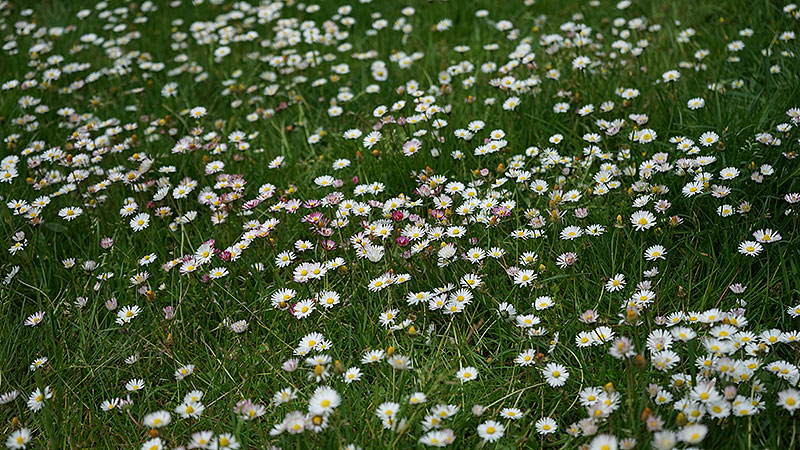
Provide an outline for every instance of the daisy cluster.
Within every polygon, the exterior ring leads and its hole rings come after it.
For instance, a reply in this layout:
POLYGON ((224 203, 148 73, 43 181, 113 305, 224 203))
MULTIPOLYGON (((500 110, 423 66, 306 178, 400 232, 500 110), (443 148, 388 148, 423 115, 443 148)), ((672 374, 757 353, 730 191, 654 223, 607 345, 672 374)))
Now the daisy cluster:
POLYGON ((569 14, 529 0, 416 4, 359 0, 330 2, 186 0, 130 2, 108 0, 59 13, 48 3, 31 10, 0 1, 4 35, 0 129, 4 148, 0 171, 5 256, 1 261, 5 390, 0 399, 7 448, 119 448, 164 449, 465 447, 505 441, 507 446, 614 449, 724 448, 746 438, 787 449, 800 401, 798 252, 800 109, 796 35, 800 7, 789 2, 769 12, 740 10, 733 21, 666 17, 643 1, 581 2, 569 14))

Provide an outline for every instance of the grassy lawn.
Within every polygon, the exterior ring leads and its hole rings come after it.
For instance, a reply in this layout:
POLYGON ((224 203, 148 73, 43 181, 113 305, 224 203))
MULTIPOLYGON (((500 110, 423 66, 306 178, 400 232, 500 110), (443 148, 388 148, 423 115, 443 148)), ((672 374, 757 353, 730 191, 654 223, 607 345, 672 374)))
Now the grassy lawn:
POLYGON ((0 437, 8 448, 97 449, 543 448, 609 450, 634 448, 787 449, 798 445, 796 410, 800 408, 800 159, 800 45, 800 7, 786 0, 654 1, 451 0, 278 2, 252 0, 62 1, 0 1, 0 161, 0 236, 8 249, 0 258, 0 437))

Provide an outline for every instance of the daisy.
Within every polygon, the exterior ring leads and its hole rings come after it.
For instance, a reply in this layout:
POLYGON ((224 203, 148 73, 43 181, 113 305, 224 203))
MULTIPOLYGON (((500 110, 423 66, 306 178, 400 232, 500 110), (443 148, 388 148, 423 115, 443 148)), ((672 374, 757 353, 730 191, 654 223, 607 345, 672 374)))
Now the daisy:
POLYGON ((395 354, 388 358, 387 363, 394 368, 400 370, 409 370, 413 369, 413 365, 411 359, 405 356, 395 354))
POLYGON ((313 393, 309 401, 309 411, 314 414, 321 415, 326 415, 333 411, 341 402, 341 396, 333 389, 326 386, 320 386, 313 393))
POLYGON ((397 416, 400 406, 399 404, 392 402, 386 402, 379 405, 376 409, 376 414, 379 418, 383 420, 388 419, 393 419, 397 416))
POLYGON ((292 310, 294 316, 298 319, 302 319, 309 316, 314 311, 315 307, 313 300, 306 299, 300 301, 295 304, 292 310))
POLYGON ((494 442, 500 439, 504 434, 505 429, 503 425, 494 421, 491 420, 484 422, 478 426, 477 431, 480 438, 487 442, 494 442))
POLYGON ((24 320, 24 325, 27 326, 33 327, 39 324, 42 320, 45 314, 45 312, 41 311, 39 311, 27 317, 25 321, 24 320))
POLYGON ((738 245, 738 250, 741 254, 755 257, 761 252, 763 248, 761 244, 757 242, 753 241, 744 241, 738 245))
POLYGON ((660 259, 665 259, 666 252, 663 246, 659 245, 655 245, 648 248, 645 252, 644 256, 646 260, 650 261, 654 261, 660 259))
POLYGON ((193 447, 198 448, 207 448, 211 442, 213 438, 213 432, 209 431, 201 431, 192 434, 190 443, 189 448, 193 447))
POLYGON ((6 440, 6 444, 7 448, 14 449, 24 449, 28 443, 31 439, 31 434, 29 428, 22 428, 14 432, 9 435, 6 440))
POLYGON ((476 264, 483 260, 486 256, 486 252, 482 249, 477 247, 474 247, 467 251, 466 256, 467 261, 472 262, 470 263, 476 264))
POLYGON ((349 167, 351 163, 350 160, 346 159, 338 159, 336 160, 335 160, 332 166, 333 170, 340 170, 349 167))
POLYGON ((204 394, 203 391, 197 390, 192 390, 185 395, 183 399, 183 404, 200 404, 200 400, 202 399, 204 394))
POLYGON ((30 371, 34 371, 38 369, 40 367, 47 363, 48 359, 47 357, 39 357, 41 358, 36 358, 30 365, 29 367, 30 371))
POLYGON ((130 220, 130 227, 136 232, 140 231, 148 227, 150 218, 149 214, 145 213, 139 213, 130 220))
POLYGON ((779 241, 783 238, 779 233, 770 229, 760 229, 753 233, 754 238, 761 243, 770 243, 779 241))
POLYGON ((116 323, 122 325, 131 322, 141 312, 141 308, 137 305, 131 306, 124 306, 118 311, 117 316, 116 323))
POLYGON ((183 418, 198 418, 204 411, 205 407, 202 403, 196 402, 192 402, 188 403, 184 403, 175 408, 175 412, 183 418))
POLYGON ((680 77, 680 72, 676 70, 671 70, 662 74, 662 80, 665 82, 672 82, 676 81, 681 78, 680 77))
POLYGON ((195 366, 191 364, 187 364, 177 369, 174 374, 177 381, 183 380, 186 377, 192 374, 195 366))
POLYGON ((270 298, 272 306, 278 309, 284 310, 289 308, 289 302, 296 296, 296 291, 292 289, 280 289, 272 294, 270 298))
POLYGON ((517 97, 510 97, 504 102, 502 106, 504 110, 508 111, 512 111, 515 110, 520 103, 520 99, 517 97))
POLYGON ((561 231, 560 236, 562 240, 573 240, 583 235, 583 229, 578 226, 568 226, 561 231))
POLYGON ((171 417, 169 412, 161 410, 145 415, 142 422, 146 426, 152 428, 159 428, 163 427, 167 425, 171 422, 171 417))
POLYGON ((514 284, 521 286, 527 286, 531 284, 536 278, 536 274, 535 274, 534 270, 528 269, 524 269, 526 270, 521 270, 516 273, 513 278, 514 284))
POLYGON ((657 137, 657 133, 653 130, 648 128, 645 128, 634 133, 633 140, 637 141, 642 144, 646 144, 654 141, 657 137))
POLYGON ((789 411, 792 416, 800 406, 800 391, 794 390, 796 389, 789 388, 778 393, 777 405, 789 411))
POLYGON ((569 373, 564 365, 556 363, 548 363, 546 367, 541 370, 546 382, 552 387, 559 387, 564 385, 569 377, 569 373))
POLYGON ((403 146, 403 154, 406 156, 412 156, 416 153, 421 149, 421 142, 417 139, 413 139, 406 142, 403 146))
POLYGON ((327 309, 331 308, 336 305, 340 303, 340 297, 338 293, 331 291, 324 291, 317 294, 317 301, 322 304, 323 307, 327 309))
POLYGON ((141 450, 163 450, 163 445, 162 441, 160 437, 156 437, 147 441, 142 444, 141 450))
POLYGON ((381 133, 377 131, 373 131, 366 136, 363 140, 363 145, 365 149, 370 149, 376 145, 380 141, 381 137, 381 133))
POLYGON ((618 442, 615 436, 608 434, 600 434, 595 437, 591 442, 589 446, 589 450, 618 450, 618 442))
POLYGON ((370 350, 362 357, 361 362, 363 364, 368 364, 375 363, 380 361, 384 358, 385 352, 382 350, 370 350))
POLYGON ((480 287, 484 284, 480 276, 476 274, 469 273, 461 277, 459 284, 464 287, 470 289, 475 289, 480 287))
POLYGON ((108 400, 104 400, 101 405, 101 410, 104 411, 111 411, 118 408, 122 402, 122 399, 118 398, 114 398, 116 399, 108 400))
POLYGON ((580 70, 584 70, 591 62, 591 61, 588 57, 584 56, 576 56, 572 61, 572 65, 573 69, 580 70))
POLYGON ((356 129, 350 129, 346 131, 345 131, 343 135, 344 139, 351 140, 357 139, 362 136, 362 132, 360 130, 356 129))
POLYGON ((362 373, 360 369, 354 367, 348 369, 342 376, 342 380, 346 383, 351 383, 354 381, 358 381, 361 379, 362 373))
POLYGON ((189 116, 192 118, 197 119, 201 118, 205 116, 207 112, 207 108, 200 106, 192 108, 189 112, 189 116))
POLYGON ((391 279, 384 275, 370 281, 368 285, 368 290, 372 292, 376 292, 381 290, 389 286, 391 279))
POLYGON ((537 432, 541 435, 543 435, 555 433, 558 427, 556 421, 549 417, 545 417, 536 421, 535 425, 537 432))
POLYGON ((705 100, 702 98, 698 97, 690 99, 687 103, 687 107, 692 110, 696 110, 704 107, 705 105, 705 100))
POLYGON ((220 450, 227 449, 236 450, 241 448, 241 444, 237 441, 233 434, 229 433, 223 433, 218 435, 216 439, 209 448, 220 450))
POLYGON ((697 181, 688 183, 683 187, 682 192, 685 197, 692 197, 702 193, 704 186, 702 182, 697 181))
POLYGON ((219 267, 211 270, 208 275, 211 279, 219 279, 224 277, 228 275, 229 273, 227 269, 225 268, 219 267))
POLYGON ((653 434, 653 438, 651 444, 654 449, 670 449, 674 448, 677 443, 677 437, 675 432, 670 430, 663 431, 658 431, 653 434))
POLYGON ((710 131, 702 134, 699 139, 700 144, 705 147, 709 147, 715 143, 719 140, 719 135, 712 131, 710 131))
POLYGON ((277 169, 283 166, 283 165, 285 158, 282 156, 277 156, 269 162, 268 167, 270 169, 277 169))
POLYGON ((83 211, 80 207, 65 207, 60 209, 58 215, 68 222, 82 215, 83 211))
POLYGON ((249 399, 241 401, 237 404, 236 409, 238 409, 238 413, 239 417, 243 420, 252 420, 262 416, 266 414, 266 407, 261 404, 254 403, 249 399))
POLYGON ((518 327, 525 328, 531 328, 540 323, 541 319, 531 314, 526 315, 520 315, 516 317, 516 322, 518 327))
POLYGON ((42 409, 45 400, 52 398, 53 394, 49 386, 46 386, 43 392, 38 387, 33 391, 29 397, 27 404, 31 411, 36 412, 42 409))
POLYGON ((725 204, 727 205, 722 205, 717 208, 717 214, 722 217, 729 217, 733 215, 734 213, 734 206, 730 205, 725 204))
POLYGON ((152 254, 146 255, 139 260, 139 265, 142 266, 146 266, 156 260, 156 256, 154 253, 150 253, 152 254))
POLYGON ((273 396, 272 399, 273 404, 278 405, 286 403, 293 400, 297 398, 297 391, 292 388, 286 388, 276 392, 273 396))
POLYGON ((522 366, 527 366, 535 363, 535 359, 537 352, 531 348, 520 353, 515 359, 515 364, 522 366))
POLYGON ((419 442, 425 445, 429 446, 438 447, 442 447, 453 441, 454 437, 452 436, 452 432, 448 433, 449 429, 440 431, 434 430, 429 432, 420 437, 419 442))
POLYGON ((630 221, 635 229, 638 231, 646 230, 652 228, 656 222, 656 218, 653 214, 648 211, 640 211, 642 210, 634 212, 631 216, 630 221))
POLYGON ((514 420, 518 420, 522 419, 523 415, 524 415, 522 411, 517 408, 503 408, 499 414, 504 418, 514 420))
POLYGON ((476 368, 472 367, 466 367, 459 370, 456 374, 456 378, 458 379, 463 383, 471 381, 477 378, 478 372, 476 368))
POLYGON ((427 401, 427 397, 424 393, 420 392, 415 392, 410 396, 409 401, 410 404, 419 404, 424 403, 427 401))
POLYGON ((143 389, 145 385, 145 382, 141 379, 131 379, 126 383, 125 387, 127 391, 131 392, 135 392, 139 391, 143 389))
POLYGON ((606 283, 605 287, 608 292, 613 292, 618 291, 624 288, 626 284, 625 275, 618 273, 609 279, 606 283))
POLYGON ((705 437, 708 431, 708 426, 701 424, 697 423, 685 426, 678 434, 678 439, 689 444, 699 444, 705 437))
POLYGON ((554 303, 551 297, 547 296, 540 296, 535 299, 533 303, 534 308, 538 311, 544 310, 553 307, 554 303))

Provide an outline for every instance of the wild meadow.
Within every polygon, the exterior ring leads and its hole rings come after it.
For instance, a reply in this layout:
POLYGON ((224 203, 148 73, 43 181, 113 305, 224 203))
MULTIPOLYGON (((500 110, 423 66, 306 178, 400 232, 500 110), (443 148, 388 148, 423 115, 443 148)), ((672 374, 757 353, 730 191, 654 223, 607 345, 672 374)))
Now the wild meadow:
POLYGON ((800 219, 800 6, 788 0, 501 0, 328 0, 315 3, 260 0, 4 1, 0 1, 0 236, 6 249, 0 257, 0 442, 12 449, 401 449, 437 447, 501 449, 787 449, 800 447, 800 219))

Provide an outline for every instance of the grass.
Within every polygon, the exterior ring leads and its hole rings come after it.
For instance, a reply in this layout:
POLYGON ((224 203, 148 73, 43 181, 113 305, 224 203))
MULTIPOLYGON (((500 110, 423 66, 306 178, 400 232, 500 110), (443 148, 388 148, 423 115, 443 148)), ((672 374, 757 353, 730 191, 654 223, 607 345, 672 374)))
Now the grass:
MULTIPOLYGON (((257 16, 230 3, 157 2, 157 11, 142 12, 143 3, 109 1, 105 8, 80 2, 17 2, 3 6, 2 27, 19 51, 3 50, 0 83, 38 79, 38 87, 5 89, 0 97, 0 135, 4 140, 3 158, 17 154, 16 177, 0 186, 3 202, 51 197, 35 222, 9 207, 0 207, 0 231, 9 248, 21 232, 24 249, 0 257, 2 275, 20 270, 0 288, 0 391, 20 390, 19 398, 0 406, 0 426, 5 436, 24 427, 33 433, 29 448, 137 448, 158 435, 166 449, 186 445, 195 432, 232 433, 243 448, 340 448, 351 443, 366 448, 422 448, 423 419, 437 403, 461 408, 439 428, 453 430, 456 448, 577 448, 595 438, 567 434, 570 425, 588 417, 577 394, 594 385, 619 394, 619 406, 595 424, 599 432, 636 440, 645 449, 661 437, 647 430, 648 413, 662 418, 664 430, 681 431, 686 421, 671 404, 689 395, 685 387, 671 387, 671 375, 682 374, 695 382, 704 376, 693 360, 708 353, 701 340, 718 327, 694 323, 697 339, 672 344, 681 362, 668 372, 654 369, 647 339, 669 313, 744 308, 748 331, 795 330, 798 322, 786 310, 799 303, 798 210, 784 196, 800 191, 797 130, 775 131, 800 104, 797 39, 779 39, 798 22, 780 1, 638 2, 620 11, 615 3, 494 1, 320 2, 318 12, 306 12, 289 0, 279 16, 313 21, 319 29, 346 3, 355 22, 346 39, 329 46, 305 42, 274 49, 277 21, 258 23, 257 16), (394 241, 413 213, 433 227, 435 202, 414 192, 437 175, 474 186, 480 199, 492 194, 516 202, 511 214, 489 227, 471 220, 464 238, 443 238, 412 258, 394 241), (332 251, 302 218, 314 210, 333 220, 335 209, 318 207, 293 214, 270 209, 281 199, 318 200, 337 190, 345 199, 385 201, 400 195, 419 201, 394 228, 378 263, 357 256, 349 241, 362 221, 383 219, 380 207, 334 231, 332 251), (383 125, 381 142, 371 150, 341 136, 347 129, 372 130, 376 106, 408 102, 395 117, 414 115, 413 96, 395 91, 412 79, 446 111, 435 115, 448 123, 438 133, 431 123, 383 125), (246 221, 281 221, 268 237, 255 239, 236 262, 213 259, 188 276, 160 265, 192 254, 209 238, 222 250, 240 241, 246 221), (342 397, 324 431, 272 436, 269 431, 291 411, 307 412, 309 398, 319 385, 332 386, 342 397), (468 273, 479 274, 484 283, 461 313, 450 315, 404 301, 408 294, 455 284, 468 273), (215 159, 247 182, 223 224, 212 224, 210 208, 196 198, 205 186, 224 193, 204 167, 215 159), (332 343, 329 379, 321 383, 307 380, 308 366, 291 373, 282 368, 304 335, 319 331, 332 343), (553 165, 531 155, 524 160, 531 178, 583 194, 575 204, 537 194, 514 178, 511 159, 532 147, 555 148, 567 160, 553 165), (479 70, 487 61, 502 66, 524 38, 529 38, 536 59, 507 73, 519 80, 535 74, 541 83, 517 95, 488 84, 504 74, 479 70), (294 288, 300 301, 326 289, 339 292, 342 303, 299 320, 271 305, 270 296, 280 288, 294 288), (79 167, 67 162, 92 151, 75 147, 74 131, 102 137, 109 119, 138 126, 108 139, 128 146, 79 167), (190 26, 218 18, 235 33, 258 32, 256 40, 228 43, 232 53, 215 61, 214 51, 224 43, 202 44, 190 26), (602 325, 632 340, 638 358, 615 359, 608 351, 609 344, 580 348, 574 337, 602 325), (599 133, 621 186, 604 195, 592 194, 603 160, 583 155, 585 133, 599 133), (228 149, 215 155, 209 147, 178 155, 170 149, 197 126, 216 133, 228 149), (538 43, 545 34, 567 36, 565 22, 587 24, 593 42, 583 47, 565 46, 552 53, 538 43), (444 242, 455 244, 460 255, 472 247, 505 249, 505 258, 473 264, 457 256, 443 268, 436 253, 444 242), (340 256, 346 264, 309 283, 294 282, 292 272, 299 262, 330 261, 340 256), (506 273, 526 251, 537 252, 535 283, 517 287, 506 273), (502 302, 540 318, 544 336, 533 336, 497 312, 502 302), (413 360, 413 370, 398 370, 385 363, 361 365, 361 356, 372 348, 404 355, 413 360), (282 74, 269 60, 290 50, 300 55, 316 51, 317 64, 282 74), (783 235, 754 258, 739 253, 739 244, 766 227, 783 235), (653 228, 636 232, 628 218, 637 210, 653 210, 658 199, 672 203, 653 228), (72 155, 31 168, 25 150, 37 140, 72 155), (720 141, 690 156, 668 139, 683 135, 695 141, 706 131, 716 131, 720 141), (625 302, 647 278, 656 298, 627 321, 625 302), (152 160, 152 168, 95 193, 88 190, 116 168, 124 174, 140 169, 141 154, 152 160), (128 197, 151 216, 148 228, 136 232, 119 212, 128 197), (185 420, 174 411, 193 388, 203 391, 204 414, 185 420), (128 397, 125 384, 136 377, 147 383, 121 411, 101 411, 102 401, 128 397), (277 268, 274 258, 301 238, 315 244, 287 268, 277 268), (495 129, 503 130, 508 146, 496 153, 476 157, 472 151, 495 129), (571 375, 563 387, 549 387, 540 371, 549 361, 565 365, 571 375), (646 114, 657 139, 647 144, 629 140, 635 124, 631 114, 646 114), (543 237, 520 241, 510 234, 528 227, 530 208, 544 217, 543 237), (366 285, 387 272, 411 274, 409 282, 371 293, 366 285), (243 398, 266 405, 265 416, 245 422, 233 410, 243 398), (375 414, 377 406, 390 400, 402 404, 398 420, 388 429, 375 414), (558 236, 566 226, 605 226, 605 234, 566 240, 558 236), (640 178, 639 167, 663 151, 673 169, 640 178), (475 430, 487 419, 505 424, 504 437, 485 443, 475 430), (685 197, 681 190, 702 170, 715 176, 699 196, 685 197), (144 416, 160 409, 172 412, 172 424, 155 430, 143 424, 144 416), (392 331, 380 324, 379 315, 391 309, 414 323, 392 331), (33 390, 47 386, 54 392, 38 412, 25 403, 33 390), (648 43, 640 55, 611 53, 616 40, 648 43), (470 142, 455 138, 453 133, 476 119, 487 124, 470 142), (473 68, 442 87, 440 72, 467 60, 473 68), (245 213, 243 206, 268 182, 278 193, 245 213), (353 176, 361 183, 383 182, 382 194, 355 197, 353 176), (677 173, 678 159, 714 156, 712 164, 677 173), (77 168, 91 171, 71 192, 53 196, 77 168), (143 311, 127 325, 115 324, 118 308, 137 304, 143 311), (344 87, 355 95, 335 118, 327 110, 344 87), (618 135, 606 135, 595 123, 598 118, 626 120, 618 135), (675 395, 673 402, 657 405, 646 389, 654 383, 675 395), (174 198, 171 190, 187 176, 199 184, 187 198, 174 198), (397 51, 423 55, 406 70, 389 58, 397 51), (421 152, 404 157, 402 145, 423 129, 421 152), (290 386, 299 392, 288 404, 272 405, 273 393, 290 386), (535 366, 521 367, 513 361, 526 348, 540 353, 535 366), (534 422, 551 416, 559 426, 554 434, 538 435, 534 422), (720 217, 717 207, 749 202, 750 212, 720 217), (362 380, 344 384, 337 368, 360 367, 362 380), (665 260, 646 262, 644 250, 658 243, 667 251, 665 260), (129 278, 147 270, 149 294, 138 293, 129 278), (479 378, 464 384, 454 376, 460 367, 476 367, 479 378), (319 188, 313 181, 322 174, 341 179, 342 187, 319 188), (370 68, 375 59, 386 62, 387 80, 375 81, 370 68), (627 287, 610 293, 604 284, 617 274, 625 274, 627 287), (530 302, 545 294, 555 300, 552 308, 535 312, 530 302), (517 407, 526 414, 519 422, 500 418, 500 409, 517 407), (42 88, 42 76, 50 67, 61 67, 62 77, 42 88), (83 214, 68 222, 57 215, 62 207, 82 207, 83 214), (198 213, 193 222, 170 229, 169 222, 191 210, 198 213), (568 251, 578 255, 575 265, 559 269, 555 259, 568 251), (646 20, 642 30, 613 25, 617 18, 646 20), (250 148, 237 150, 228 135, 243 130, 250 148), (507 19, 519 33, 515 40, 492 25, 507 19), (23 96, 37 97, 49 112, 19 105, 23 96), (762 145, 755 137, 765 131, 782 140, 779 146, 762 145), (80 38, 91 33, 115 43, 119 56, 103 44, 80 38), (173 373, 184 364, 194 364, 195 372, 179 382, 173 373), (577 55, 589 56, 594 64, 585 70, 572 69, 577 55), (36 37, 36 30, 66 27, 61 37, 36 37), (71 123, 56 112, 65 106, 84 116, 71 123), (231 272, 219 280, 201 278, 214 266, 231 272), (104 75, 70 92, 61 91, 93 73, 104 75), (735 167, 742 173, 730 182, 719 178, 722 168, 735 167), (597 311, 598 323, 582 323, 578 317, 589 308, 597 311), (154 202, 155 183, 169 183, 169 194, 154 202), (402 16, 414 29, 405 36, 392 25, 402 16), (389 25, 373 35, 367 33, 378 14, 389 25), (39 189, 35 184, 56 170, 62 178, 39 189), (428 395, 425 405, 407 405, 414 391, 428 395), (774 169, 759 182, 750 179, 765 163, 774 169), (177 83, 177 96, 164 97, 159 92, 169 82, 177 83), (618 88, 638 88, 639 96, 623 101, 618 88), (166 220, 154 217, 155 208, 168 206, 174 214, 166 220), (24 327, 25 318, 44 310, 42 323, 24 327), (723 200, 710 194, 713 184, 731 189, 723 200), (679 69, 681 79, 665 84, 660 74, 679 69), (235 334, 226 323, 246 320, 247 331, 235 334), (513 94, 521 100, 513 112, 500 106, 513 94), (330 165, 339 158, 349 158, 351 166, 335 172, 330 165), (201 105, 207 116, 194 120, 186 112, 201 105), (141 268, 138 259, 152 252, 157 262, 141 268), (333 65, 347 63, 350 72, 333 77, 333 65), (702 97, 706 106, 692 111, 686 101, 702 97), (571 105, 566 115, 552 112, 558 101, 571 105), (584 118, 574 111, 589 103, 596 109, 584 118), (31 47, 45 40, 51 50, 32 54, 31 47), (353 54, 372 50, 378 58, 357 60, 353 54), (66 73, 72 62, 91 64, 84 70, 66 73), (649 191, 653 198, 640 208, 633 202, 649 191), (165 63, 159 72, 140 65, 145 61, 165 63), (36 357, 49 358, 40 369, 28 369, 36 357), (687 43, 677 39, 689 27, 696 31, 687 43), (443 18, 453 22, 444 32, 433 28, 443 18), (729 43, 742 39, 745 49, 732 53, 729 43), (286 158, 279 169, 267 167, 277 155, 286 158), (613 111, 600 113, 600 104, 613 100, 613 111), (31 114, 37 127, 15 122, 31 114), (729 289, 738 282, 747 287, 740 296, 729 289), (470 412, 475 404, 486 407, 481 418, 470 412), (547 141, 556 132, 564 136, 558 146, 547 141), (545 77, 551 67, 561 72, 558 80, 545 77), (660 274, 649 279, 642 274, 655 266, 660 274), (584 220, 573 214, 578 207, 589 210, 584 220), (88 260, 98 263, 92 272, 80 267, 88 260), (380 93, 365 93, 369 84, 380 85, 380 93), (64 268, 64 258, 75 258, 76 267, 64 268), (415 14, 403 16, 402 6, 414 6, 415 14), (99 243, 109 236, 114 244, 106 250, 99 243), (174 318, 166 319, 163 308, 174 307, 174 318), (709 50, 702 62, 693 56, 699 50, 709 50), (489 18, 475 17, 478 9, 489 10, 489 18), (461 82, 470 75, 476 78, 471 88, 461 82), (104 306, 113 296, 117 312, 104 306), (64 61, 44 64, 54 54, 64 61), (489 187, 504 176, 507 184, 489 187)), ((796 442, 796 418, 777 403, 778 393, 794 387, 763 367, 780 360, 798 364, 797 343, 779 343, 754 352, 761 368, 739 384, 712 370, 719 393, 728 384, 750 399, 756 384, 764 389, 758 414, 699 421, 708 428, 704 448, 792 448, 796 442)), ((460 225, 455 195, 452 208, 438 226, 460 225)), ((736 361, 750 357, 740 348, 728 356, 736 361)))

